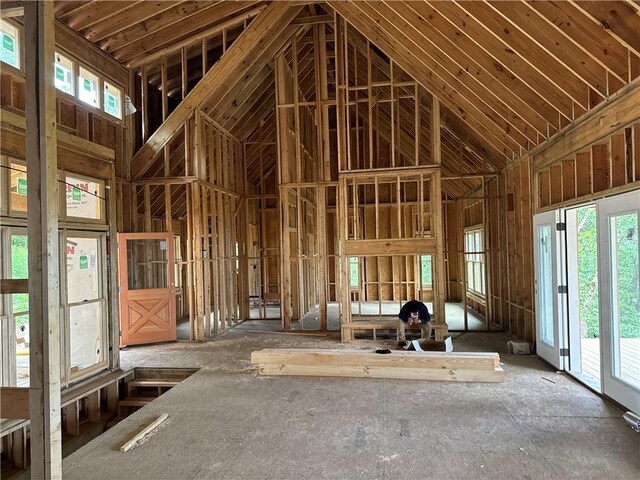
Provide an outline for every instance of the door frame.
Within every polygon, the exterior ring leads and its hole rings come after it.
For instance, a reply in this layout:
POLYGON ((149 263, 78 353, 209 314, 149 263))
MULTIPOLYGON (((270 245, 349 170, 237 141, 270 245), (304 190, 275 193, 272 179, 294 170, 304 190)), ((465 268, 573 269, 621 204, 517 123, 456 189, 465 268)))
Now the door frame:
POLYGON ((566 271, 563 260, 564 244, 560 235, 560 211, 554 210, 534 215, 533 221, 534 282, 536 321, 536 353, 559 370, 564 370, 569 367, 566 360, 567 352, 566 326, 567 322, 566 309, 566 293, 561 293, 559 289, 561 285, 565 286, 566 271), (549 226, 551 230, 551 266, 552 278, 553 346, 540 339, 541 327, 541 310, 538 285, 540 274, 540 260, 538 250, 539 236, 538 231, 541 226, 549 226))

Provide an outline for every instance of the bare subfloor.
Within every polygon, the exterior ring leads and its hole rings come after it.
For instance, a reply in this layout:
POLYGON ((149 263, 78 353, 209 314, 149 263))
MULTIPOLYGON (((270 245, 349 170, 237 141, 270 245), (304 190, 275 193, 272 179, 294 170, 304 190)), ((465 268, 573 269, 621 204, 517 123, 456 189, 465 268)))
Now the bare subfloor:
POLYGON ((640 436, 627 427, 621 417, 623 413, 564 374, 558 374, 536 356, 507 356, 504 333, 477 332, 454 335, 454 347, 459 350, 499 351, 507 377, 505 384, 470 384, 367 379, 259 377, 250 364, 250 353, 256 349, 277 347, 340 348, 371 348, 389 341, 341 345, 337 339, 252 333, 245 330, 277 330, 279 321, 249 321, 205 344, 179 343, 133 348, 122 351, 123 369, 139 366, 203 367, 197 373, 64 460, 64 479, 179 479, 186 478, 271 479, 364 478, 368 479, 461 478, 622 478, 637 479, 640 473, 640 436), (142 425, 165 411, 170 419, 140 446, 124 454, 117 449, 142 425))

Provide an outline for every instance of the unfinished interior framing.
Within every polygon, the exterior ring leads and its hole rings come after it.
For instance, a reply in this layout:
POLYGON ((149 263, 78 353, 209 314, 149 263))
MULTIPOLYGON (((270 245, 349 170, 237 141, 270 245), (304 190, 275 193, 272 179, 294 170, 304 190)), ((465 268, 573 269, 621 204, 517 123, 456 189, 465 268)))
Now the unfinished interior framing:
MULTIPOLYGON (((640 187, 640 8, 636 2, 406 2, 97 2, 37 2, 2 2, 2 16, 0 183, 0 318, 3 397, 23 406, 8 423, 3 418, 2 451, 19 468, 27 463, 27 436, 34 454, 30 464, 45 475, 60 469, 57 437, 74 429, 81 403, 57 404, 64 394, 101 376, 119 375, 119 345, 148 342, 123 340, 122 328, 155 333, 147 338, 204 342, 252 318, 278 321, 282 331, 339 332, 343 342, 377 335, 381 323, 393 321, 406 300, 425 301, 440 332, 478 330, 506 332, 517 340, 537 342, 534 215, 635 191, 640 187), (149 297, 121 305, 124 279, 129 290, 163 291, 171 312, 162 314, 149 297), (168 314, 173 337, 159 335, 168 314), (121 325, 122 308, 131 308, 132 321, 121 325), (28 410, 25 404, 25 388, 32 389, 28 410)), ((85 400, 93 419, 100 415, 100 403, 113 406, 113 387, 101 386, 85 400)))

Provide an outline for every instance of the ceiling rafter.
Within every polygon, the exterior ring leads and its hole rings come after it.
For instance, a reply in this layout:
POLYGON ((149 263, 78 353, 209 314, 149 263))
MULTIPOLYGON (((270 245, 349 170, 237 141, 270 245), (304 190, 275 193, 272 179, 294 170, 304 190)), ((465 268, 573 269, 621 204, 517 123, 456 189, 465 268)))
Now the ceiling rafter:
POLYGON ((441 68, 451 71, 453 76, 461 81, 474 93, 475 87, 479 86, 485 93, 475 95, 480 99, 484 97, 483 103, 488 103, 491 97, 493 106, 487 105, 493 110, 505 121, 510 123, 515 128, 531 143, 537 143, 537 134, 546 132, 546 122, 535 110, 526 108, 511 91, 496 90, 484 70, 471 59, 465 64, 458 63, 460 58, 464 59, 466 55, 455 46, 448 51, 439 47, 431 38, 431 31, 426 36, 416 23, 421 21, 420 16, 403 4, 399 3, 393 3, 388 6, 405 21, 407 26, 419 36, 414 41, 422 51, 427 51, 428 45, 432 45, 434 50, 433 57, 441 68), (521 108, 515 108, 514 104, 521 108), (437 55, 441 59, 436 59, 437 55))
MULTIPOLYGON (((588 90, 576 82, 577 78, 573 76, 568 78, 559 71, 556 62, 547 63, 541 59, 545 58, 532 44, 519 36, 516 31, 504 28, 501 21, 484 8, 481 3, 466 3, 455 1, 451 3, 480 25, 488 33, 509 49, 509 53, 514 55, 521 61, 525 62, 539 75, 544 77, 585 111, 588 109, 588 90)), ((564 68, 559 66, 561 70, 564 68)))
POLYGON ((552 59, 563 67, 586 86, 590 87, 593 91, 604 99, 607 95, 606 86, 606 74, 603 67, 596 65, 590 65, 589 58, 578 56, 571 46, 565 44, 560 47, 555 36, 556 32, 552 29, 545 29, 547 24, 537 21, 537 17, 527 16, 527 12, 515 7, 510 3, 499 3, 493 4, 484 0, 484 3, 498 15, 519 31, 523 36, 529 40, 546 54, 545 61, 552 59), (594 72, 593 69, 602 69, 602 71, 594 72), (531 28, 524 28, 526 26, 531 28))
POLYGON ((444 82, 408 47, 399 43, 397 39, 389 35, 380 28, 374 27, 378 25, 377 21, 382 19, 372 19, 358 8, 359 4, 343 2, 332 2, 330 5, 353 26, 360 31, 388 55, 398 61, 399 65, 417 80, 431 93, 436 92, 443 104, 453 106, 456 112, 476 133, 481 132, 480 136, 500 154, 510 158, 513 153, 519 153, 521 147, 514 142, 503 131, 487 122, 487 118, 484 113, 479 111, 463 97, 444 82))
POLYGON ((623 83, 627 83, 628 79, 626 79, 617 72, 584 45, 576 40, 563 29, 544 15, 541 11, 537 9, 540 2, 535 2, 535 6, 530 1, 524 0, 520 0, 521 4, 536 15, 562 36, 566 41, 570 42, 573 46, 581 51, 584 55, 588 56, 591 60, 599 65, 616 78, 623 83))

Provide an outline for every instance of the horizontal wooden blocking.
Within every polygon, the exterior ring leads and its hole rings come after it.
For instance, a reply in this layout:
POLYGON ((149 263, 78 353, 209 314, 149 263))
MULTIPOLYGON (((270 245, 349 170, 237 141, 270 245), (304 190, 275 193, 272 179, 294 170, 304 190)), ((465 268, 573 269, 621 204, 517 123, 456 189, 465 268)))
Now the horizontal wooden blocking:
MULTIPOLYGON (((342 324, 341 329, 348 332, 361 331, 373 331, 374 341, 376 338, 376 334, 378 330, 397 330, 398 324, 397 319, 393 320, 363 321, 356 321, 342 324)), ((448 335, 448 325, 445 323, 438 323, 431 321, 436 341, 443 341, 448 335)), ((408 323, 405 328, 410 331, 413 330, 420 330, 422 325, 418 324, 408 325, 408 323)), ((345 338, 348 344, 352 339, 352 334, 348 333, 342 337, 345 338)))
POLYGON ((252 364, 258 365, 260 375, 288 376, 329 376, 448 381, 485 382, 504 382, 504 372, 500 366, 498 353, 454 353, 432 352, 394 352, 382 355, 371 351, 351 350, 266 349, 253 352, 251 358, 252 364))
POLYGON ((29 419, 29 388, 0 387, 0 418, 7 419, 29 419))
POLYGON ((28 279, 0 279, 0 294, 28 293, 28 279))
POLYGON ((404 239, 382 240, 350 240, 345 242, 345 254, 351 256, 360 256, 371 255, 385 256, 400 255, 435 253, 435 238, 406 238, 404 239))

